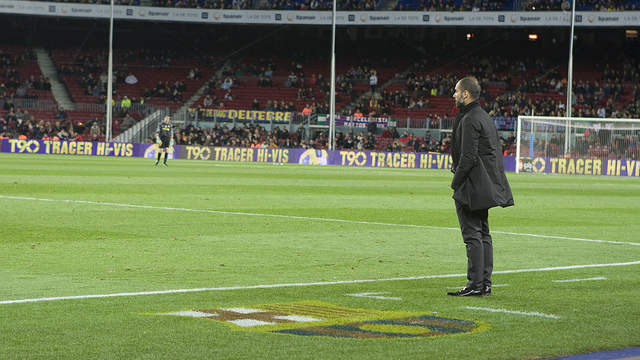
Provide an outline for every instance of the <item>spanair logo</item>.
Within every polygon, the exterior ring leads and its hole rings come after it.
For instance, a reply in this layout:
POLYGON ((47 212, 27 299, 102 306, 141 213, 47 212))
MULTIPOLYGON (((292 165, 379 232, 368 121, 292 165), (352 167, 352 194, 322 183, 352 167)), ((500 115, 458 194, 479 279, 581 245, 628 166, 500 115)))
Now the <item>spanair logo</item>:
POLYGON ((596 16, 594 15, 589 15, 588 18, 588 22, 591 23, 595 22, 596 18, 596 16))
POLYGON ((516 23, 518 19, 518 16, 514 14, 515 15, 511 15, 510 20, 512 23, 516 23))
POLYGON ((366 14, 362 14, 360 17, 360 21, 363 23, 366 23, 367 21, 367 16, 366 14))
POLYGON ((442 20, 442 16, 440 15, 436 15, 434 19, 436 23, 440 23, 442 20))
POLYGON ((294 14, 290 13, 288 14, 287 15, 287 21, 291 22, 295 18, 294 14))
POLYGON ((213 17, 215 20, 219 20, 221 18, 221 14, 219 12, 215 12, 217 13, 214 13, 213 17))
POLYGON ((139 10, 139 16, 144 18, 146 15, 145 11, 143 10, 139 10))
POLYGON ((66 7, 62 7, 61 10, 62 13, 64 14, 68 13, 68 8, 66 7))
POLYGON ((259 305, 247 307, 240 307, 186 310, 173 312, 151 314, 166 316, 182 316, 208 319, 224 323, 234 330, 239 330, 291 335, 364 339, 417 338, 421 338, 472 333, 488 329, 489 325, 472 321, 438 316, 428 313, 418 313, 399 311, 386 311, 340 307, 331 304, 315 301, 304 301, 292 303, 259 305))

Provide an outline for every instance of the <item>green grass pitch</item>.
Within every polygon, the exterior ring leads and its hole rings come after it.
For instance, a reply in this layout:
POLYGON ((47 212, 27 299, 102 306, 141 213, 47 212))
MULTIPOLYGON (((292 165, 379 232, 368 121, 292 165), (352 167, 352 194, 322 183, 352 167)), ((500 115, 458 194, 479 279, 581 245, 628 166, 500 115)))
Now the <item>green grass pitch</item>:
MULTIPOLYGON (((0 359, 532 359, 640 346, 640 181, 629 178, 508 174, 517 206, 489 211, 495 253, 494 296, 481 298, 449 298, 444 293, 465 284, 466 259, 449 186, 451 175, 448 171, 313 166, 173 160, 164 168, 147 159, 0 154, 0 359), (373 339, 291 335, 238 326, 219 320, 161 314, 200 309, 260 308, 269 304, 311 303, 347 309, 361 309, 378 314, 425 314, 474 322, 480 326, 474 331, 452 335, 373 339)), ((361 329, 392 332, 414 331, 416 326, 362 325, 361 329)))

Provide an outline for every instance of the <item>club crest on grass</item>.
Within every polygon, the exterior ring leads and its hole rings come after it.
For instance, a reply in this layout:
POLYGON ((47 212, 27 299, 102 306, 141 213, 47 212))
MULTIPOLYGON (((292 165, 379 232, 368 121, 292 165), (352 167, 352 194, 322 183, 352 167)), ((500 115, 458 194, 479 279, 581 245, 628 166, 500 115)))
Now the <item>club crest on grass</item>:
POLYGON ((194 309, 165 313, 158 313, 154 315, 168 315, 204 318, 222 322, 236 330, 255 331, 304 336, 314 336, 367 339, 409 338, 444 336, 471 333, 487 329, 488 325, 472 321, 438 316, 428 313, 419 313, 399 311, 386 311, 341 307, 319 301, 304 301, 291 303, 254 305, 256 306, 206 309, 194 309))

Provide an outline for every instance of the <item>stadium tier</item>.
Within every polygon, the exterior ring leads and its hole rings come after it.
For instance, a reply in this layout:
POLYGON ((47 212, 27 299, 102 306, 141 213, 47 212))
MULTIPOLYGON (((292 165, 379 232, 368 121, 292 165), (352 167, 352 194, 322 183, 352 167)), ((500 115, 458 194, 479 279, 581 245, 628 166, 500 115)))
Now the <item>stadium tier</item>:
MULTIPOLYGON (((449 40, 437 36, 418 35, 421 40, 414 44, 402 38, 411 39, 412 33, 394 34, 387 39, 385 30, 375 32, 371 29, 343 33, 337 47, 336 78, 336 113, 344 116, 389 118, 396 127, 422 134, 427 130, 440 129, 449 131, 457 110, 451 97, 456 81, 470 74, 482 81, 481 103, 502 132, 514 131, 514 118, 520 115, 563 116, 567 99, 567 69, 565 55, 546 49, 556 44, 516 43, 508 39, 493 40, 491 30, 486 35, 456 32, 463 36, 454 48, 474 50, 468 55, 448 47, 449 40), (484 37, 487 44, 476 43, 475 39, 484 37)), ((328 113, 330 67, 326 29, 274 28, 272 33, 225 27, 218 28, 221 46, 210 46, 207 39, 213 30, 196 25, 172 39, 158 37, 157 29, 141 24, 124 24, 126 35, 139 27, 145 29, 139 36, 146 46, 137 48, 134 37, 128 37, 114 50, 114 131, 116 135, 150 113, 140 107, 141 102, 156 109, 169 109, 175 121, 189 121, 189 109, 274 110, 294 111, 298 116, 289 129, 298 125, 301 111, 309 105, 318 115, 328 113), (183 39, 193 39, 193 46, 185 46, 183 39), (308 36, 319 36, 316 42, 308 42, 308 36), (173 46, 163 46, 163 41, 173 41, 173 46), (130 99, 133 107, 125 105, 130 99)), ((578 50, 574 59, 572 113, 581 117, 637 117, 640 97, 640 68, 637 63, 635 46, 622 47, 614 43, 603 44, 598 56, 588 56, 593 46, 578 50)), ((47 49, 73 104, 69 107, 67 125, 92 124, 94 117, 103 123, 106 94, 106 51, 94 41, 76 34, 70 37, 67 45, 55 42, 47 49)), ((0 48, 12 62, 0 69, 0 75, 12 82, 0 101, 3 107, 0 112, 11 137, 17 137, 14 114, 18 107, 27 108, 36 119, 55 122, 57 104, 51 90, 33 90, 40 103, 26 104, 27 97, 16 96, 16 86, 44 76, 32 54, 35 47, 8 43, 0 48), (25 54, 26 60, 18 61, 25 54)), ((88 129, 79 127, 88 136, 88 129)), ((23 135, 33 136, 34 130, 23 135)))
MULTIPOLYGON (((115 77, 117 81, 114 85, 113 102, 122 101, 126 97, 134 101, 144 98, 145 102, 174 110, 181 106, 182 102, 187 99, 206 82, 207 78, 211 77, 215 70, 211 68, 204 68, 194 59, 171 59, 167 58, 164 62, 154 56, 150 56, 137 55, 130 55, 129 61, 114 65, 115 77), (180 98, 169 98, 174 86, 181 88, 180 98), (196 68, 200 69, 201 74, 199 78, 189 78, 190 72, 196 68), (128 75, 132 75, 136 78, 135 83, 126 81, 128 75), (164 90, 162 95, 156 91, 160 88, 159 83, 164 90), (144 96, 145 90, 149 91, 149 96, 144 96)), ((57 68, 73 100, 78 103, 104 103, 105 97, 100 96, 106 89, 106 84, 102 83, 100 77, 106 75, 106 58, 98 52, 81 52, 77 50, 52 50, 51 54, 57 68), (90 91, 94 86, 98 86, 98 97, 90 91)), ((114 58, 122 58, 123 54, 115 54, 114 58)))

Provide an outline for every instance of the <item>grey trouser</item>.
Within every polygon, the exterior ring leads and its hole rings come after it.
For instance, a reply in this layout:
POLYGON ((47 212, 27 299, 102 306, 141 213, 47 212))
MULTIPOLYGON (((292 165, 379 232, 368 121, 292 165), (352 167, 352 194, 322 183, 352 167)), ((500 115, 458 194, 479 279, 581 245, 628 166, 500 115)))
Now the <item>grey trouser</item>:
POLYGON ((466 287, 470 289, 480 289, 484 286, 490 286, 493 267, 493 258, 492 239, 490 235, 488 221, 488 210, 484 210, 470 211, 466 209, 456 201, 456 210, 462 234, 463 240, 466 245, 466 249, 468 261, 468 267, 467 274, 468 282, 466 287))

